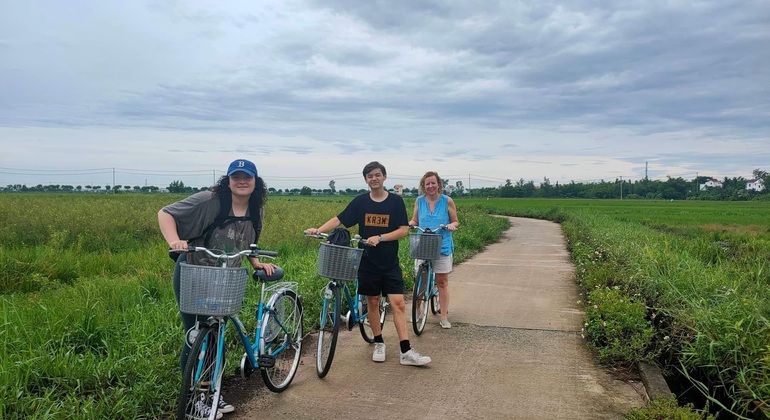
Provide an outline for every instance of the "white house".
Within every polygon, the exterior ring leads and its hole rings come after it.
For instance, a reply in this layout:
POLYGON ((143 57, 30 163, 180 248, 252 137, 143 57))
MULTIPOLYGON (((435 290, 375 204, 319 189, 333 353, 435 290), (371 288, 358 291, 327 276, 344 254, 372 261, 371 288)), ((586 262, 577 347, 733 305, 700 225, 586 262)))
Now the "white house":
POLYGON ((751 179, 746 182, 746 190, 751 190, 759 192, 764 190, 765 187, 762 179, 751 179))
POLYGON ((698 188, 702 191, 706 189, 707 188, 721 188, 722 186, 722 182, 716 179, 712 178, 705 183, 704 184, 700 184, 700 188, 698 188))

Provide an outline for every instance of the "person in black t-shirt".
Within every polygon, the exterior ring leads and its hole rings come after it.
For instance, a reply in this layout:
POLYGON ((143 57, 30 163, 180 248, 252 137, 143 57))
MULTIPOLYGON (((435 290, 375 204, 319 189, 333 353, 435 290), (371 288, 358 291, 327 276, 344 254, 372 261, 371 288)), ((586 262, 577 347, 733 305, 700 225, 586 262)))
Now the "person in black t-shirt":
MULTIPOLYGON (((330 231, 341 224, 347 227, 358 225, 359 233, 365 240, 367 246, 358 271, 359 293, 367 297, 370 319, 379 319, 379 295, 386 295, 392 308, 394 324, 400 341, 400 364, 405 365, 420 366, 430 363, 430 357, 421 355, 410 346, 405 315, 404 290, 403 276, 398 259, 398 240, 408 235, 408 221, 405 204, 400 196, 388 193, 383 184, 387 178, 385 166, 375 161, 366 165, 363 170, 363 176, 371 192, 356 196, 339 215, 329 220, 320 227, 307 229, 306 234, 314 234, 330 231)), ((379 322, 372 322, 371 326, 375 342, 373 362, 385 362, 386 349, 379 322)))

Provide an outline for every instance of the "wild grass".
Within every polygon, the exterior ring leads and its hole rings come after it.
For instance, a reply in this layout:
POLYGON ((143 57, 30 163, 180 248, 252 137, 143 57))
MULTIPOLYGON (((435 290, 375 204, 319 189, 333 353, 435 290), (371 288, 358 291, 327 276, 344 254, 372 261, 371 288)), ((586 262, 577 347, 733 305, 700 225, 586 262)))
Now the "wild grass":
POLYGON ((765 227, 770 225, 770 209, 759 203, 717 203, 560 200, 491 200, 485 205, 494 213, 561 220, 577 271, 577 280, 586 296, 586 337, 606 363, 629 364, 644 360, 660 364, 668 371, 679 371, 716 406, 743 416, 754 410, 770 412, 770 232, 765 227))
MULTIPOLYGON (((166 418, 173 411, 180 382, 178 355, 183 342, 181 324, 171 284, 173 262, 167 257, 166 246, 158 231, 156 213, 164 205, 183 197, 170 195, 107 195, 93 196, 38 194, 0 194, 0 407, 0 418, 166 418)), ((338 213, 350 199, 286 199, 270 197, 267 204, 265 226, 259 247, 280 252, 275 262, 284 268, 287 280, 297 281, 305 306, 305 330, 311 331, 320 310, 320 290, 327 281, 316 274, 318 240, 302 236, 303 229, 318 226, 338 213)), ((499 233, 508 227, 506 220, 487 215, 481 207, 468 206, 458 209, 463 228, 455 234, 458 249, 456 261, 465 259, 499 237, 499 233)), ((257 285, 249 283, 241 317, 250 332, 254 331, 253 313, 258 295, 257 285)), ((230 337, 227 373, 232 373, 242 353, 234 336, 230 337)), ((408 288, 412 286, 411 261, 405 240, 401 245, 401 262, 408 288)))

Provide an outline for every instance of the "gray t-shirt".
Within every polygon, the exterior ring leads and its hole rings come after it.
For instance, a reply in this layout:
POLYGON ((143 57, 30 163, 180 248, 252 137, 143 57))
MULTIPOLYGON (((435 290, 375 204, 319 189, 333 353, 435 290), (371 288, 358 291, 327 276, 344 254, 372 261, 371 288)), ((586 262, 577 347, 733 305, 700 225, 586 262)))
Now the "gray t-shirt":
MULTIPOLYGON (((220 211, 220 200, 212 191, 203 191, 166 206, 162 210, 174 217, 179 238, 183 240, 189 240, 194 239, 191 244, 195 246, 204 246, 210 249, 215 249, 230 253, 239 251, 248 248, 250 244, 257 243, 259 235, 255 230, 250 220, 238 220, 219 228, 214 228, 206 244, 205 238, 201 237, 206 229, 214 222, 220 211)), ((215 259, 202 252, 196 252, 187 255, 187 262, 191 264, 213 266, 222 264, 215 259)), ((227 267, 237 267, 241 265, 243 259, 235 259, 228 262, 227 267)))

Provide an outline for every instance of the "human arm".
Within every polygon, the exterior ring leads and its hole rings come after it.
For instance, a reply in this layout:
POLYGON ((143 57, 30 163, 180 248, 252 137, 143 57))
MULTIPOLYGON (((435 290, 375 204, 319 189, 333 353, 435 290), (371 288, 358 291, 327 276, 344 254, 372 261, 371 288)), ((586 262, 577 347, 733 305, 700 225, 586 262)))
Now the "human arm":
POLYGON ((158 213, 158 220, 161 233, 171 249, 176 250, 183 250, 188 248, 188 242, 179 238, 176 221, 172 215, 161 209, 158 213))
POLYGON ((447 208, 449 215, 450 223, 446 227, 447 230, 452 231, 456 230, 460 226, 459 221, 457 215, 457 211, 456 206, 452 198, 448 198, 447 208))

